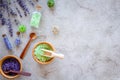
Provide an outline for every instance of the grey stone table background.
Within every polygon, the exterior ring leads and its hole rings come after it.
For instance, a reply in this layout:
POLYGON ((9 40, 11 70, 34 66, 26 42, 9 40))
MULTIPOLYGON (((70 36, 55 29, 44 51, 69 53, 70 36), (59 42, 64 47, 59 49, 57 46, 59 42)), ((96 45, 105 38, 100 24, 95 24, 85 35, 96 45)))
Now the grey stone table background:
MULTIPOLYGON (((27 25, 27 29, 26 36, 22 37, 22 42, 21 46, 17 49, 13 44, 14 48, 13 53, 9 53, 7 49, 6 49, 1 36, 0 37, 0 58, 7 55, 11 54, 15 55, 19 57, 20 54, 25 46, 27 41, 29 37, 29 33, 32 31, 36 31, 38 35, 44 35, 47 37, 43 39, 44 38, 39 37, 34 41, 32 43, 27 54, 22 62, 23 64, 23 69, 24 71, 28 71, 32 73, 32 77, 27 77, 21 76, 14 80, 120 80, 120 0, 56 0, 56 5, 54 10, 50 10, 47 6, 46 1, 48 0, 41 0, 39 1, 42 7, 42 14, 43 14, 40 26, 38 29, 33 29, 29 26, 30 18, 30 17, 20 19, 23 24, 27 25), (65 59, 61 60, 56 58, 53 63, 52 63, 48 65, 40 65, 33 60, 31 53, 32 53, 32 49, 35 43, 39 42, 37 41, 48 41, 52 43, 55 47, 57 51, 62 53, 65 55, 65 59), (52 30, 52 26, 55 25, 59 26, 60 33, 57 36, 53 35, 52 30)), ((4 26, 0 27, 0 34, 7 33, 7 27, 4 26)), ((16 37, 14 33, 14 38, 10 38, 12 43, 13 43, 16 37)), ((14 26, 14 32, 18 31, 17 30, 17 26, 14 26)), ((0 80, 7 80, 1 76, 0 75, 0 80)))

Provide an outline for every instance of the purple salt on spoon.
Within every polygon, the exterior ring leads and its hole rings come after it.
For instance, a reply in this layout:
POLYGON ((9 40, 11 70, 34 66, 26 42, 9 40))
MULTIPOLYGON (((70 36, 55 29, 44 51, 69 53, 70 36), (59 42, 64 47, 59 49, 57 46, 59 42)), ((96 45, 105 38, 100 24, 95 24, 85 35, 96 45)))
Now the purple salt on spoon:
POLYGON ((16 73, 20 75, 27 76, 31 76, 31 73, 25 72, 21 71, 23 72, 17 71, 9 70, 11 71, 5 71, 4 73, 8 74, 9 73, 16 73))

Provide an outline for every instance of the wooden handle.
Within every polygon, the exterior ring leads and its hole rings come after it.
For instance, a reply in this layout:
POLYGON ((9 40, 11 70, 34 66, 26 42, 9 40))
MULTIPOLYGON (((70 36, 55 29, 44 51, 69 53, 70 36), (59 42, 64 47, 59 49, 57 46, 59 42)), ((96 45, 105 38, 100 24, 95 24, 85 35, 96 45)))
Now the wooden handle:
POLYGON ((59 54, 53 53, 53 56, 63 59, 64 57, 64 55, 63 54, 59 54))
POLYGON ((21 59, 23 59, 30 45, 32 39, 30 39, 26 45, 26 46, 20 56, 21 59))
POLYGON ((50 56, 50 57, 54 57, 54 56, 63 59, 64 58, 64 55, 63 54, 58 54, 54 52, 49 50, 45 50, 45 49, 40 49, 48 53, 47 53, 45 55, 50 56), (48 54, 49 53, 49 54, 48 54))
POLYGON ((26 72, 14 71, 9 71, 15 73, 26 76, 31 76, 31 73, 26 72))

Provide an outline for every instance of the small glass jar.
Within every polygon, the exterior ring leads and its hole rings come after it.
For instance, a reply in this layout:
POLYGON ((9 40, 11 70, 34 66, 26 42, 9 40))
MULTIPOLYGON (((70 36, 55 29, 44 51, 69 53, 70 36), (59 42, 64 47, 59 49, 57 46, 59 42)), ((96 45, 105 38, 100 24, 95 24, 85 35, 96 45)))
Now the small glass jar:
POLYGON ((42 15, 40 11, 41 10, 41 6, 37 5, 36 7, 36 11, 33 12, 32 15, 31 19, 30 24, 31 27, 38 28, 40 23, 41 17, 42 15))

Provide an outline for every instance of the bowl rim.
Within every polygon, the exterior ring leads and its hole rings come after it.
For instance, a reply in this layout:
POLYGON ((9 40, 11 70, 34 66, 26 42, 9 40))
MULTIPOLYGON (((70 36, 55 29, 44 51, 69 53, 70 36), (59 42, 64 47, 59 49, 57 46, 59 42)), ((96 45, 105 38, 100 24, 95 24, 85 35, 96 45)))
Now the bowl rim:
POLYGON ((50 59, 50 60, 46 62, 41 62, 43 61, 38 60, 34 54, 34 51, 36 47, 40 44, 44 44, 42 43, 47 44, 53 49, 51 50, 55 51, 55 49, 53 45, 49 42, 45 41, 40 41, 35 44, 33 49, 32 50, 32 56, 35 61, 40 64, 48 64, 52 62, 53 62, 54 58, 54 57, 50 59))
POLYGON ((10 76, 5 74, 2 69, 2 64, 4 61, 5 60, 9 58, 15 58, 17 61, 18 59, 18 61, 20 65, 20 71, 22 71, 22 64, 21 60, 17 57, 13 55, 6 55, 8 56, 4 56, 0 61, 0 74, 2 74, 5 78, 12 79, 20 76, 18 74, 14 76, 10 76))

